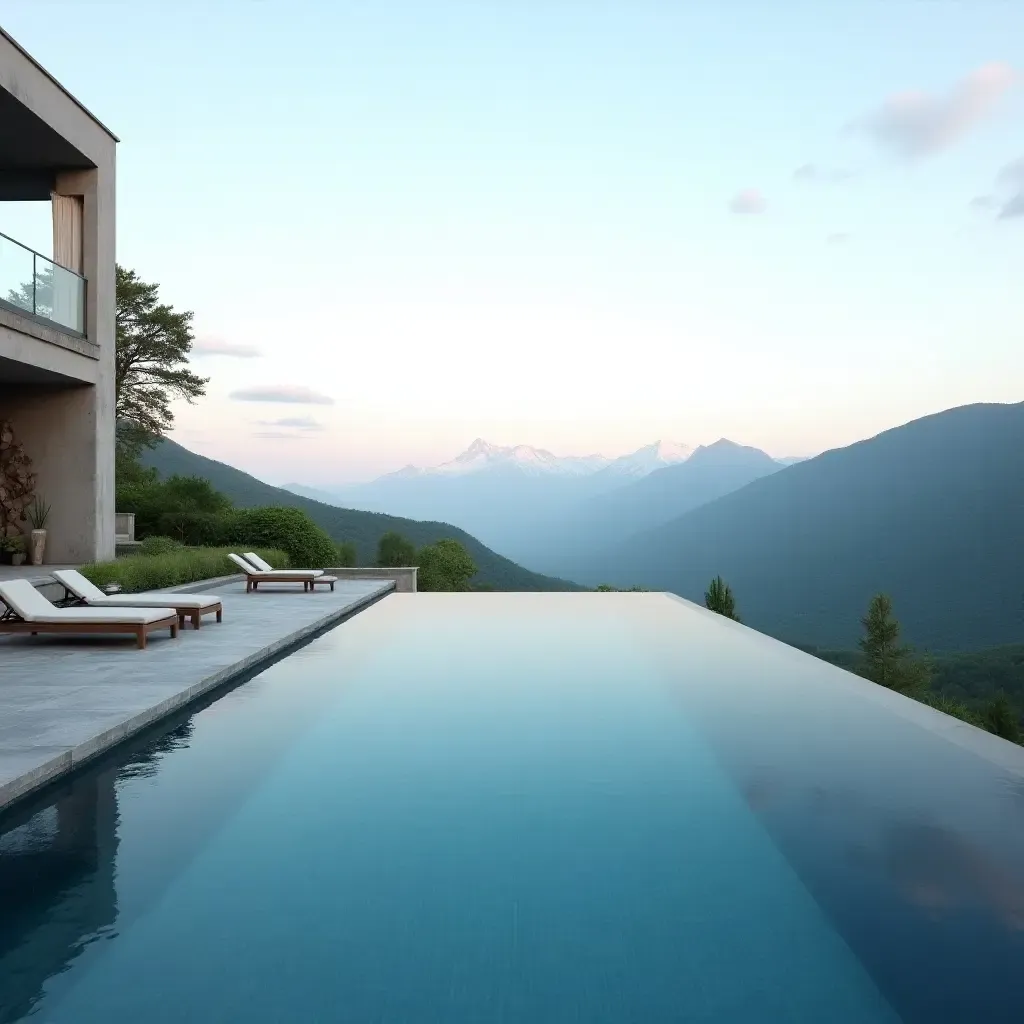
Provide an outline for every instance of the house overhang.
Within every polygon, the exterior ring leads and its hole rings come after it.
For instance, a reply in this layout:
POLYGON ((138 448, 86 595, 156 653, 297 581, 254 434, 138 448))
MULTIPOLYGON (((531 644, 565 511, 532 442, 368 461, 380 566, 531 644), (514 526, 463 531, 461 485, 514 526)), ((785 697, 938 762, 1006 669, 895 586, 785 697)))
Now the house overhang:
POLYGON ((49 199, 58 171, 93 168, 95 164, 10 92, 0 86, 0 200, 11 201, 49 199))

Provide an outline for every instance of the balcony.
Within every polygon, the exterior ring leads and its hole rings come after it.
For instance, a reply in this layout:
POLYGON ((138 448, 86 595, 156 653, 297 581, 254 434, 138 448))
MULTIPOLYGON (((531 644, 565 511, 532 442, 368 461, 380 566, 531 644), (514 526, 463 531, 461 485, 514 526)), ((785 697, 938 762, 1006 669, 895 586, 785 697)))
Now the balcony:
POLYGON ((0 305, 58 327, 64 332, 85 337, 86 279, 5 235, 0 232, 0 305))

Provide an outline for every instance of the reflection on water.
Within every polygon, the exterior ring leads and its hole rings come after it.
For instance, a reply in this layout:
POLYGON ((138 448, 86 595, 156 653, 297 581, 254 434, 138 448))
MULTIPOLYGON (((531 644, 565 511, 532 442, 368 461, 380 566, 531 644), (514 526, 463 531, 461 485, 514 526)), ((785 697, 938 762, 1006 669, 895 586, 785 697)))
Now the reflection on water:
POLYGON ((46 807, 24 820, 13 820, 0 837, 0 946, 0 1022, 6 1024, 23 1018, 41 996, 48 979, 64 970, 92 942, 110 931, 117 917, 115 871, 117 811, 114 786, 116 769, 78 780, 46 807))
POLYGON ((773 805, 788 795, 791 800, 803 789, 809 820, 832 814, 844 817, 848 823, 858 822, 857 838, 845 840, 845 859, 849 865, 866 872, 876 872, 887 877, 904 900, 929 912, 934 921, 951 912, 981 909, 1013 931, 1024 930, 1024 881, 973 841, 934 822, 896 820, 879 829, 877 820, 867 821, 868 809, 858 805, 858 797, 850 791, 832 793, 820 786, 793 787, 791 794, 784 794, 780 782, 763 774, 743 786, 748 805, 771 826, 778 827, 784 819, 773 820, 773 805))
POLYGON ((188 746, 194 731, 194 720, 190 718, 173 729, 156 739, 147 747, 139 752, 126 764, 121 768, 119 774, 122 779, 154 777, 158 773, 160 762, 169 753, 188 746))
POLYGON ((0 818, 0 1024, 12 1024, 27 1015, 44 994, 47 981, 63 973, 95 941, 114 934, 118 911, 115 883, 118 830, 117 785, 124 780, 154 777, 167 754, 187 746, 194 730, 191 717, 161 736, 141 741, 127 752, 126 763, 84 772, 43 798, 45 806, 37 801, 0 818))
POLYGON ((779 767, 748 766, 738 783, 749 805, 843 936, 867 966, 893 1004, 911 1021, 1017 1021, 1024 989, 1024 870, 1008 853, 1014 829, 1009 821, 984 848, 978 840, 926 814, 894 814, 851 786, 810 784, 779 767))

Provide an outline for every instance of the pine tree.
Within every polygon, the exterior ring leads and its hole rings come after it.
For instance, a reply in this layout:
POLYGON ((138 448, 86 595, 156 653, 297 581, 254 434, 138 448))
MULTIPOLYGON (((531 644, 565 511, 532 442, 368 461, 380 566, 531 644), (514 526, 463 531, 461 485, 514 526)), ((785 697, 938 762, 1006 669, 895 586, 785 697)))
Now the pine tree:
POLYGON ((887 594, 878 594, 871 601, 867 614, 861 621, 865 633, 858 643, 865 656, 861 674, 879 684, 908 695, 917 695, 926 690, 929 684, 929 673, 926 665, 913 657, 911 647, 899 645, 900 623, 893 617, 891 600, 887 594))
POLYGON ((705 594, 705 606, 712 611, 736 621, 741 621, 736 611, 735 600, 731 589, 720 576, 715 576, 705 594))
POLYGON ((116 338, 115 377, 117 440, 118 456, 136 460, 143 448, 150 447, 173 426, 172 400, 183 399, 190 403, 204 395, 208 378, 199 377, 189 368, 188 359, 193 344, 192 311, 176 312, 169 304, 159 302, 159 286, 142 281, 135 272, 116 266, 116 338))

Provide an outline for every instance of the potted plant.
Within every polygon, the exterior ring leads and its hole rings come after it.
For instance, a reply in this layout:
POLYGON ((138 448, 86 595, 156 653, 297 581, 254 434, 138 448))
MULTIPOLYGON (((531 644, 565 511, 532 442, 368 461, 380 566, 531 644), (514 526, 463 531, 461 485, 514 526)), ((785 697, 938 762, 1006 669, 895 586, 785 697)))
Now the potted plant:
POLYGON ((50 505, 44 501, 37 495, 25 510, 25 515, 32 527, 31 536, 31 561, 34 566, 43 564, 47 534, 46 525, 50 511, 50 505))
POLYGON ((26 557, 26 548, 25 537, 21 534, 8 538, 11 548, 11 565, 18 566, 24 564, 26 557))
POLYGON ((0 564, 8 565, 13 564, 14 544, 14 538, 0 535, 0 564))

